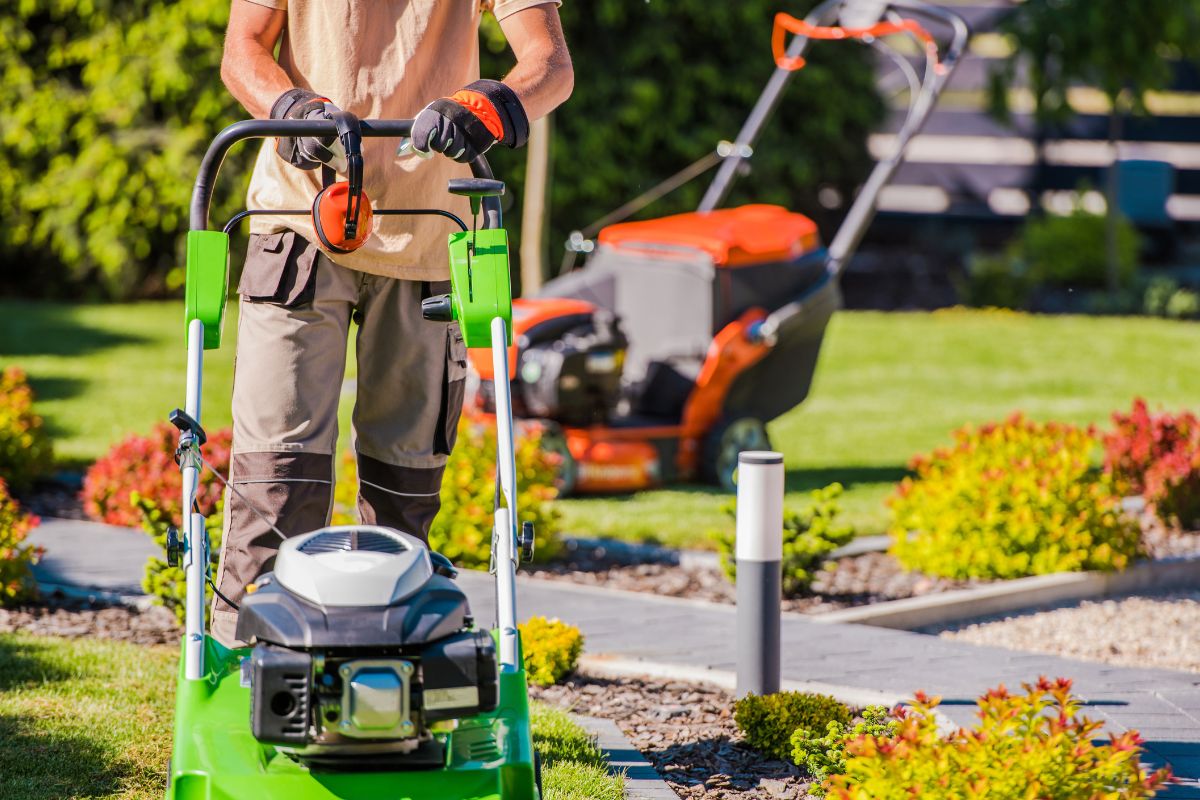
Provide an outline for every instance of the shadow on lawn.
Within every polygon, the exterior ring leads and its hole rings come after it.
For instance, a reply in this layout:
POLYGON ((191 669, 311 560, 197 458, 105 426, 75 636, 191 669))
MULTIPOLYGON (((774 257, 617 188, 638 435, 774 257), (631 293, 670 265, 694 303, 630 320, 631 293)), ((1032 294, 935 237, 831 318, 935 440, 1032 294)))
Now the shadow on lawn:
POLYGON ((80 356, 122 345, 147 342, 145 337, 87 325, 78 319, 72 307, 58 304, 5 302, 0 305, 0 352, 6 359, 28 356, 80 356))
POLYGON ((60 800, 64 798, 100 798, 114 796, 133 774, 132 764, 123 759, 114 759, 93 739, 85 735, 57 730, 39 730, 43 723, 34 718, 0 715, 0 797, 27 800, 60 800))
MULTIPOLYGON (((52 648, 35 640, 25 637, 0 636, 0 693, 30 686, 36 686, 54 682, 66 681, 74 677, 74 672, 51 659, 47 657, 52 648)), ((0 742, 4 742, 4 736, 0 733, 0 742)))
POLYGON ((839 483, 848 490, 859 484, 897 483, 910 472, 903 466, 846 466, 844 467, 813 469, 788 469, 785 478, 785 487, 787 492, 807 492, 824 487, 835 482, 839 483))

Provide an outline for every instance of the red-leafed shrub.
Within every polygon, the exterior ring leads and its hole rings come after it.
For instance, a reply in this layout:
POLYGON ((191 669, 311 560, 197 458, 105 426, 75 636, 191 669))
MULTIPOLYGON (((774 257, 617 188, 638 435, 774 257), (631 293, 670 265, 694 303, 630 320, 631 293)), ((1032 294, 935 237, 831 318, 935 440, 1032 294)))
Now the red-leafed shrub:
POLYGON ((51 442, 43 426, 43 419, 33 411, 34 393, 28 384, 25 372, 18 367, 10 366, 0 371, 0 477, 17 489, 23 488, 50 471, 53 460, 51 442))
POLYGON ((1162 521, 1191 529, 1200 526, 1200 420, 1191 412, 1151 414, 1144 399, 1136 398, 1130 414, 1114 413, 1114 429, 1104 437, 1106 470, 1135 491, 1140 492, 1162 521))
POLYGON ((28 533, 39 524, 38 518, 23 512, 15 501, 9 495, 4 480, 0 477, 0 606, 7 605, 27 598, 36 592, 30 568, 42 555, 41 549, 25 543, 28 533))
MULTIPOLYGON (((135 527, 141 524, 142 515, 130 497, 133 492, 173 519, 179 519, 181 511, 182 478, 174 457, 179 435, 177 429, 166 423, 158 423, 149 435, 131 435, 114 446, 88 470, 84 483, 83 496, 86 511, 93 519, 114 525, 135 527)), ((228 474, 232 436, 230 428, 210 432, 203 450, 205 458, 224 475, 228 474)), ((223 487, 206 468, 202 473, 197 499, 200 513, 207 516, 213 513, 223 487)))

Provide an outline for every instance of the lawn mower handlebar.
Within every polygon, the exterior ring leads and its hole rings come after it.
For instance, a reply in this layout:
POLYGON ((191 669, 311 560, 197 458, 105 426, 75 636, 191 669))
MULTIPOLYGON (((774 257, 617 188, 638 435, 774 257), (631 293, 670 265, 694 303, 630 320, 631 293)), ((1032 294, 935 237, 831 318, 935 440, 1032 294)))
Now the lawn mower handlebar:
MULTIPOLYGON (((210 144, 203 158, 194 186, 190 205, 189 226, 191 230, 207 230, 209 226, 209 214, 214 186, 225 156, 234 144, 247 139, 277 136, 337 136, 337 123, 332 120, 264 120, 254 119, 233 123, 221 131, 210 144)), ((413 120, 360 120, 361 134, 364 138, 400 138, 410 135, 413 120)), ((502 224, 500 201, 497 197, 483 197, 482 202, 483 228, 499 228, 502 224)), ((486 158, 481 154, 470 165, 473 177, 489 179, 494 177, 486 158)))

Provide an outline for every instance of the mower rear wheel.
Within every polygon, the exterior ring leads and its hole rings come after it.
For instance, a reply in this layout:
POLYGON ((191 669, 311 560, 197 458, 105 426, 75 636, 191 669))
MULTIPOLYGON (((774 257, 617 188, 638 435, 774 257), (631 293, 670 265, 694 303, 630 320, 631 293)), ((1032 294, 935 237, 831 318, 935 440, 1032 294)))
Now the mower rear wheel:
POLYGON ((757 450, 771 450, 771 445, 764 423, 755 417, 743 417, 720 422, 705 437, 702 449, 702 467, 704 478, 730 493, 736 491, 735 475, 738 464, 739 452, 757 450))
POLYGON ((560 460, 555 474, 555 485, 560 497, 570 496, 573 492, 577 483, 578 471, 578 465, 568 446, 565 434, 560 426, 554 422, 546 421, 541 424, 541 433, 540 446, 543 451, 558 456, 560 460))

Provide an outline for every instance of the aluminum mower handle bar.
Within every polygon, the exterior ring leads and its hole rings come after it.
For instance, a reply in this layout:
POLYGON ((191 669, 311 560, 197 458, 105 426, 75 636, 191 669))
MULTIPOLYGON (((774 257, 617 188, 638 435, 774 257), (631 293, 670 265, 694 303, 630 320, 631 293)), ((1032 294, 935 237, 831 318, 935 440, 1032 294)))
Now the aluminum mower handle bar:
MULTIPOLYGON (((234 123, 223 129, 211 142, 202 160, 194 186, 190 205, 189 226, 191 230, 201 231, 209 229, 209 215, 213 189, 224 158, 235 143, 250 139, 277 136, 337 136, 337 124, 332 120, 265 120, 253 119, 234 123)), ((402 138, 410 135, 413 120, 360 120, 362 138, 402 138)), ((489 229, 501 227, 502 218, 499 197, 482 197, 483 227, 489 229)), ((469 164, 474 177, 490 179, 494 177, 486 158, 481 155, 469 164)))

